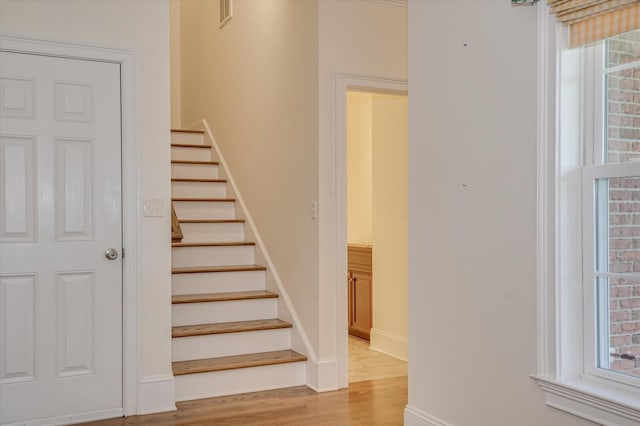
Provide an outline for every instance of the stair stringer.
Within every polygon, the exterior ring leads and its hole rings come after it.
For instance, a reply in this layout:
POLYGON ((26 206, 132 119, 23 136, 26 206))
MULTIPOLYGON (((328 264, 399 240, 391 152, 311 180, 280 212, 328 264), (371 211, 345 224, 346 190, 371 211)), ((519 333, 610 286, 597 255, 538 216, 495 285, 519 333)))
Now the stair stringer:
POLYGON ((205 118, 187 127, 187 129, 201 130, 205 131, 205 141, 212 147, 212 160, 219 162, 219 177, 227 180, 227 191, 228 197, 236 199, 236 205, 240 207, 236 212, 237 218, 245 219, 245 231, 246 239, 255 241, 255 260, 257 264, 264 264, 267 268, 265 281, 267 290, 275 291, 279 294, 278 303, 278 318, 294 324, 291 335, 291 346, 293 350, 307 356, 306 369, 306 385, 317 391, 332 390, 336 388, 321 389, 318 385, 319 374, 318 367, 325 362, 320 363, 306 332, 280 277, 254 222, 247 206, 240 192, 225 160, 220 148, 205 118))

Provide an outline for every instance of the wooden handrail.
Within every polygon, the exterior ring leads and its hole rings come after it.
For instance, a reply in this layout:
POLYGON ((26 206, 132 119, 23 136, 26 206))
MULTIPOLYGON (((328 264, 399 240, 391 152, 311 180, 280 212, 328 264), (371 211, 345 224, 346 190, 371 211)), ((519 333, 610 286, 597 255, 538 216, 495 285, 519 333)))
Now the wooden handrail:
POLYGON ((171 226, 172 242, 178 242, 182 241, 183 237, 183 235, 181 227, 177 217, 173 203, 171 205, 172 217, 171 226))

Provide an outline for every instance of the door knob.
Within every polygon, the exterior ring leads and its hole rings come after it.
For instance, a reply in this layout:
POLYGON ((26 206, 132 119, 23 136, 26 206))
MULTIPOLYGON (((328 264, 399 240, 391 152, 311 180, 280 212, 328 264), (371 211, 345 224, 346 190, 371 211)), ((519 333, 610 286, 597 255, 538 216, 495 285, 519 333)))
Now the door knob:
POLYGON ((117 250, 113 248, 110 248, 105 251, 105 257, 109 260, 114 260, 118 258, 118 254, 117 250))

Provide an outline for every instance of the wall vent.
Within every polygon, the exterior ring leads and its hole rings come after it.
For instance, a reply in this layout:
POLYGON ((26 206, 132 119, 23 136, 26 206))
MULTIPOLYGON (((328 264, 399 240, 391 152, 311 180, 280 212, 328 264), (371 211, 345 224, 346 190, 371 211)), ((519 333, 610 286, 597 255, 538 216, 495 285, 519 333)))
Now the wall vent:
POLYGON ((222 28, 232 17, 232 0, 219 0, 220 8, 220 12, 219 27, 222 28))

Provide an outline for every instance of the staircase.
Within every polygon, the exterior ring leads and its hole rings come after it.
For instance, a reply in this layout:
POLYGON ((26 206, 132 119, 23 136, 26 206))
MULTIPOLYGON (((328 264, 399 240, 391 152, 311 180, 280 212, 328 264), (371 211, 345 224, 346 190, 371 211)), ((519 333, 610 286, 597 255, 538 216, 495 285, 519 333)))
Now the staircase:
POLYGON ((187 400, 301 385, 305 384, 305 356, 291 350, 292 324, 278 319, 278 294, 266 290, 266 267, 255 264, 255 242, 245 240, 245 223, 236 212, 236 199, 228 197, 227 181, 218 177, 224 173, 219 167, 214 150, 208 145, 203 131, 187 130, 172 130, 171 160, 172 176, 172 202, 175 212, 172 229, 172 355, 177 401, 187 400))

